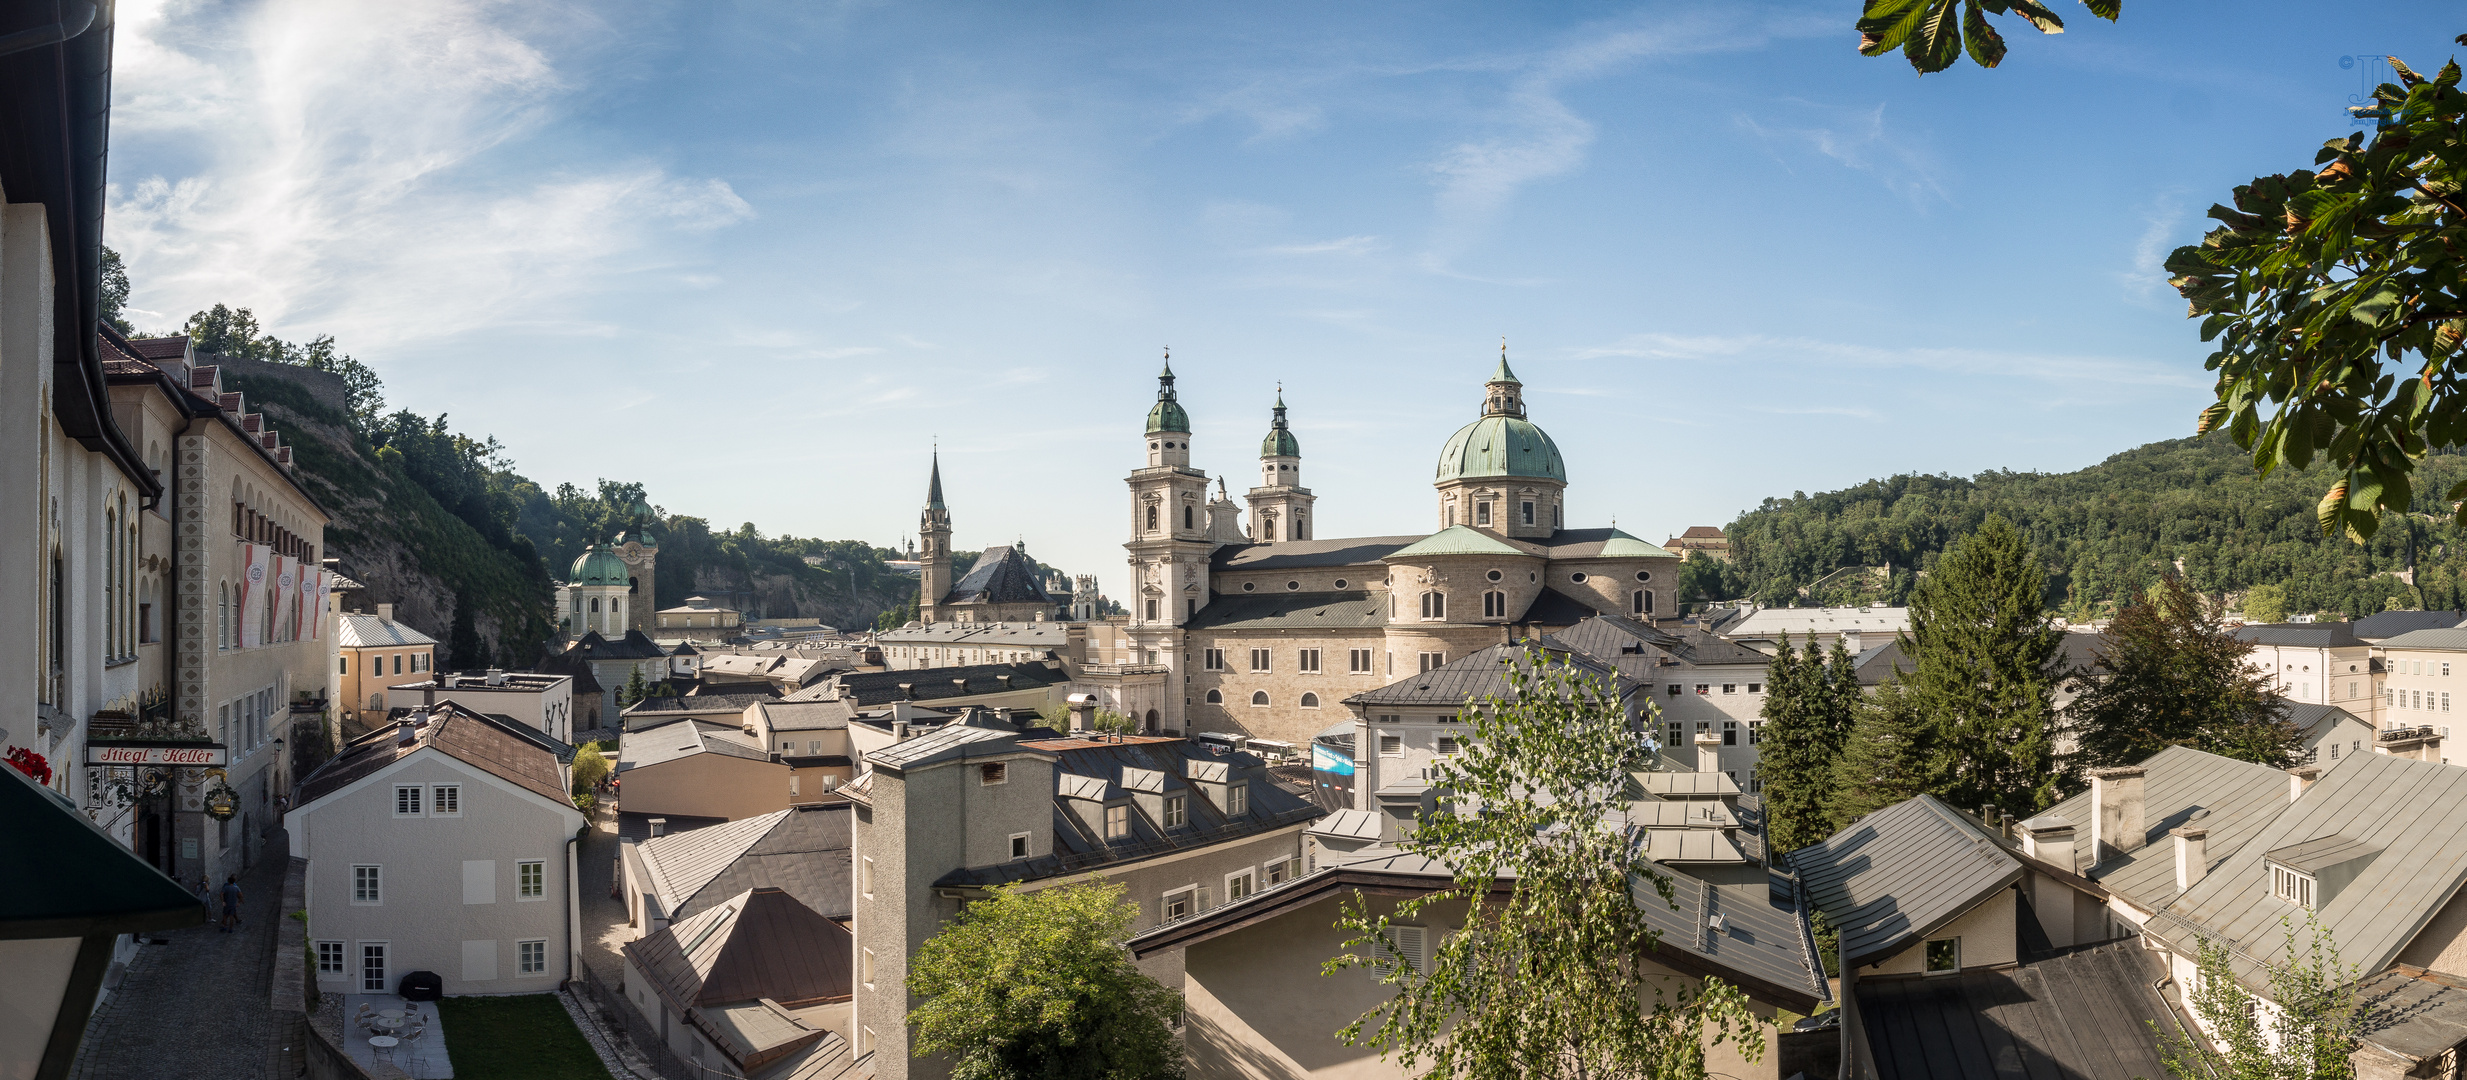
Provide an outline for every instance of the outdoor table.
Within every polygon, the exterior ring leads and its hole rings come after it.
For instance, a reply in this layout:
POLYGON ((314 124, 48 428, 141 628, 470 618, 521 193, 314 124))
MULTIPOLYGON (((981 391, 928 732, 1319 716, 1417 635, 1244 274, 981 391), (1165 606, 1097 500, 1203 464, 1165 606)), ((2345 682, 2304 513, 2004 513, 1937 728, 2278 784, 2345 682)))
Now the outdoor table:
POLYGON ((390 1036, 374 1036, 369 1039, 370 1046, 376 1050, 390 1050, 399 1044, 399 1040, 390 1036))
POLYGON ((405 1012, 401 1010, 380 1010, 377 1015, 388 1020, 400 1020, 404 1018, 405 1012))

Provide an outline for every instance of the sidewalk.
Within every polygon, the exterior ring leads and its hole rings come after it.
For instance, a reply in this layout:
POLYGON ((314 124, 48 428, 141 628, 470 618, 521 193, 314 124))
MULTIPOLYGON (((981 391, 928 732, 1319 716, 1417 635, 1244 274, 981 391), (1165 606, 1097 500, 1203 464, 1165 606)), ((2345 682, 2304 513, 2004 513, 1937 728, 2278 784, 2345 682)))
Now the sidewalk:
POLYGON ((288 840, 278 829, 267 838, 266 857, 241 877, 245 896, 242 927, 229 935, 219 931, 219 902, 211 923, 154 936, 169 938, 169 945, 142 945, 118 987, 91 1020, 70 1074, 71 1080, 146 1080, 173 1075, 186 1080, 261 1080, 292 1075, 286 1045, 293 1032, 270 1008, 266 991, 280 926, 298 927, 279 911, 288 840))

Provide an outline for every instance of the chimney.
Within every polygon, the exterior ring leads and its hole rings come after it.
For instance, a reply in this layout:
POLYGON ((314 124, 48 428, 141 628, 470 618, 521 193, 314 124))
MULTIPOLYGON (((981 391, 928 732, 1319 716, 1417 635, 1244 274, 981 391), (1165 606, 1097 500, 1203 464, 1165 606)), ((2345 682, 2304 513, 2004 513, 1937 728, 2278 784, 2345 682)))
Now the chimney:
POLYGON ((648 822, 650 837, 656 838, 666 835, 667 820, 665 817, 652 817, 648 822))
POLYGON ((413 723, 409 718, 398 723, 397 746, 402 747, 416 745, 417 739, 413 723))
POLYGON ((1698 762, 1697 771, 1701 773, 1713 773, 1720 772, 1719 749, 1722 744, 1720 734, 1708 731, 1697 734, 1694 740, 1697 750, 1698 762))
POLYGON ((2020 822, 2017 827, 2022 834, 2024 854, 2070 872, 2080 872, 2074 826, 2070 820, 2058 814, 2047 813, 2020 822))
POLYGON ((2291 768, 2286 770, 2290 777, 2290 799, 2291 803, 2299 799, 2305 792, 2319 777, 2321 770, 2316 766, 2307 765, 2291 768))
POLYGON ((377 615, 383 622, 393 622, 395 605, 391 603, 381 603, 376 605, 377 615))
POLYGON ((2206 826, 2196 823, 2170 830, 2175 840, 2176 882, 2180 892, 2188 890, 2206 875, 2206 826))
POLYGON ((2127 854, 2139 850, 2145 844, 2143 767, 2121 766, 2091 770, 2093 817, 2092 866, 2104 863, 2110 856, 2127 854))
POLYGON ((1096 710, 1096 701, 1092 694, 1086 695, 1073 695, 1071 703, 1071 713, 1072 735, 1081 734, 1093 729, 1096 710))
POLYGON ((506 682, 506 672, 500 668, 490 668, 486 670, 485 684, 489 686, 504 686, 506 682))
POLYGON ((909 737, 910 723, 905 720, 893 720, 892 731, 895 741, 906 741, 909 737))

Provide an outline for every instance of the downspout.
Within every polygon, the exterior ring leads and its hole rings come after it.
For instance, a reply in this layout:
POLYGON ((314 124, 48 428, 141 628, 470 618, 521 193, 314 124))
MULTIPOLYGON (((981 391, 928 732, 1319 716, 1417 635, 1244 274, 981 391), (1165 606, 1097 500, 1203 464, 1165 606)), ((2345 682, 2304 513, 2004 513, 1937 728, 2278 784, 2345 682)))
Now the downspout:
POLYGON ((575 981, 580 947, 579 917, 578 850, 581 834, 579 830, 566 840, 567 882, 567 904, 566 913, 568 945, 568 970, 566 981, 569 989, 575 981))

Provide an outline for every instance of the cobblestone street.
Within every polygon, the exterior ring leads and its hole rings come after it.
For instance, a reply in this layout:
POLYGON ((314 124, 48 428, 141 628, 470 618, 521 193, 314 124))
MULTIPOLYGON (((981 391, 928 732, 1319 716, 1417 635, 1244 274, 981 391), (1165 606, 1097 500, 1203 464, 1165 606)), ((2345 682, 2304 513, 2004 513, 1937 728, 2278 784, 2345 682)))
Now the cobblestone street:
POLYGON ((148 1080, 174 1076, 187 1080, 288 1080, 296 1071, 286 1047, 294 1033, 270 1010, 269 981, 278 925, 298 925, 282 918, 279 909, 288 838, 278 830, 269 837, 264 858, 241 877, 245 896, 242 927, 229 935, 219 931, 219 902, 212 923, 163 934, 169 945, 143 945, 117 988, 92 1019, 70 1076, 75 1080, 148 1080))

